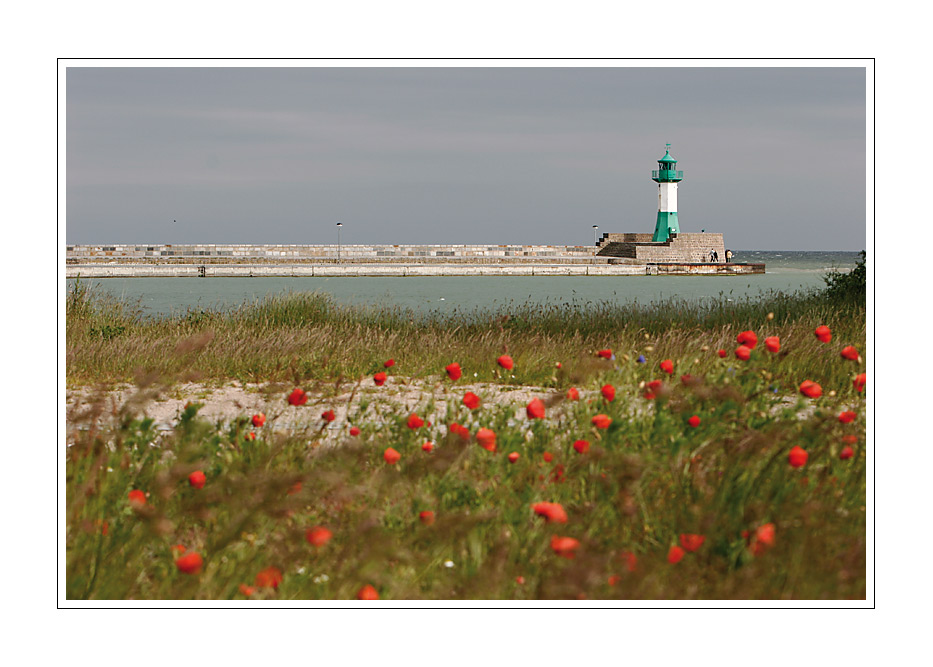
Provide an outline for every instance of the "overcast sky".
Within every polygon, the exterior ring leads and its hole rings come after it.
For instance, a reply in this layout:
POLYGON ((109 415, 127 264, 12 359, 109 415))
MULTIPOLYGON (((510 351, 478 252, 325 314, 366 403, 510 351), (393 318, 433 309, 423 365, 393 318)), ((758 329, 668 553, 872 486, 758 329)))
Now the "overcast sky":
POLYGON ((723 232, 727 246, 738 249, 859 250, 865 247, 865 70, 857 68, 69 68, 66 75, 67 243, 336 243, 336 221, 342 222, 341 241, 348 244, 392 243, 593 244, 593 224, 602 232, 653 232, 657 210, 657 185, 649 179, 668 141, 684 175, 679 192, 679 219, 682 232, 723 232))

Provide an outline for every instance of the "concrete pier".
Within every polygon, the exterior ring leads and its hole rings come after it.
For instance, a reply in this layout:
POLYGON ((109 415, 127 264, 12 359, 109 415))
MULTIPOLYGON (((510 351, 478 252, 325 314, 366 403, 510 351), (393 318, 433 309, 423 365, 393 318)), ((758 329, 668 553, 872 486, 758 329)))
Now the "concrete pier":
POLYGON ((341 246, 339 254, 335 246, 193 245, 116 245, 112 246, 68 246, 66 252, 66 277, 261 277, 265 276, 318 277, 383 276, 387 277, 442 276, 556 276, 735 275, 764 272, 764 265, 691 262, 649 261, 636 257, 597 256, 595 247, 577 246, 479 246, 455 245, 341 246))

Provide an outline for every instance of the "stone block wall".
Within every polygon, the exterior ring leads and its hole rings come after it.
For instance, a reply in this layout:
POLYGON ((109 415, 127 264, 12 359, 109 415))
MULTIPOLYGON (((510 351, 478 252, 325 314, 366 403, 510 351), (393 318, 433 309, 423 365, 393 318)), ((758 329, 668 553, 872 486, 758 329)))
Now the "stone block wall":
POLYGON ((725 263, 725 249, 722 233, 680 233, 670 241, 657 243, 650 241, 651 235, 609 235, 606 243, 598 253, 603 257, 622 257, 635 259, 648 263, 709 263, 710 250, 717 251, 720 263, 725 263), (620 237, 647 236, 649 241, 613 240, 613 236, 620 237))

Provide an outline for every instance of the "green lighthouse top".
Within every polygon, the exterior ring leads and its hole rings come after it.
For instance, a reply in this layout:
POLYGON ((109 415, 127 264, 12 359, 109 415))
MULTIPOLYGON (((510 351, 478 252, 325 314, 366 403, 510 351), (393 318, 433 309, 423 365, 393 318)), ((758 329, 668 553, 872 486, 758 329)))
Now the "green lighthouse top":
POLYGON ((683 178, 683 171, 675 170, 677 160, 670 156, 670 143, 666 144, 666 151, 665 156, 658 160, 659 169, 652 172, 652 179, 656 182, 680 182, 683 178))
POLYGON ((662 163, 669 163, 676 164, 677 160, 673 158, 670 154, 670 146, 669 142, 666 146, 666 152, 664 156, 657 162, 662 163))

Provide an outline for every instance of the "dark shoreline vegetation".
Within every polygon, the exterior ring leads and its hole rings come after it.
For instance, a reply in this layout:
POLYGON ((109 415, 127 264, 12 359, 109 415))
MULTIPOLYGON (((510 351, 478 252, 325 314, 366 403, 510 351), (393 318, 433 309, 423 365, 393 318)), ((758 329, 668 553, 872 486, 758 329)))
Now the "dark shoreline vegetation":
POLYGON ((298 434, 251 423, 249 414, 223 425, 206 422, 192 403, 172 431, 160 432, 139 401, 113 406, 103 397, 69 411, 67 439, 67 598, 72 599, 348 599, 374 592, 387 599, 865 599, 865 394, 856 376, 865 371, 865 256, 853 272, 827 275, 827 290, 700 305, 683 302, 625 306, 604 303, 541 307, 533 304, 435 318, 402 309, 340 306, 320 294, 286 294, 226 311, 190 311, 183 316, 152 319, 78 284, 69 294, 66 309, 67 382, 71 385, 255 382, 281 384, 279 399, 288 410, 312 409, 285 403, 293 387, 335 395, 382 372, 436 382, 452 392, 440 424, 421 423, 400 406, 377 417, 363 405, 348 414, 337 448, 319 445, 325 425, 298 434), (473 380, 539 387, 546 418, 537 418, 538 406, 464 405, 458 384, 473 380), (571 400, 567 389, 597 390, 612 384, 615 399, 571 400), (736 359, 737 335, 754 331, 759 341, 746 361, 736 359), (443 371, 453 361, 463 368, 463 380, 453 381, 443 371), (495 360, 505 353, 515 361, 508 373, 495 360), (822 324, 832 331, 829 343, 813 335, 822 324), (779 336, 779 351, 766 350, 765 338, 779 336), (847 345, 857 348, 857 360, 839 354, 847 345), (807 380, 820 384, 820 392, 798 389, 807 380))

